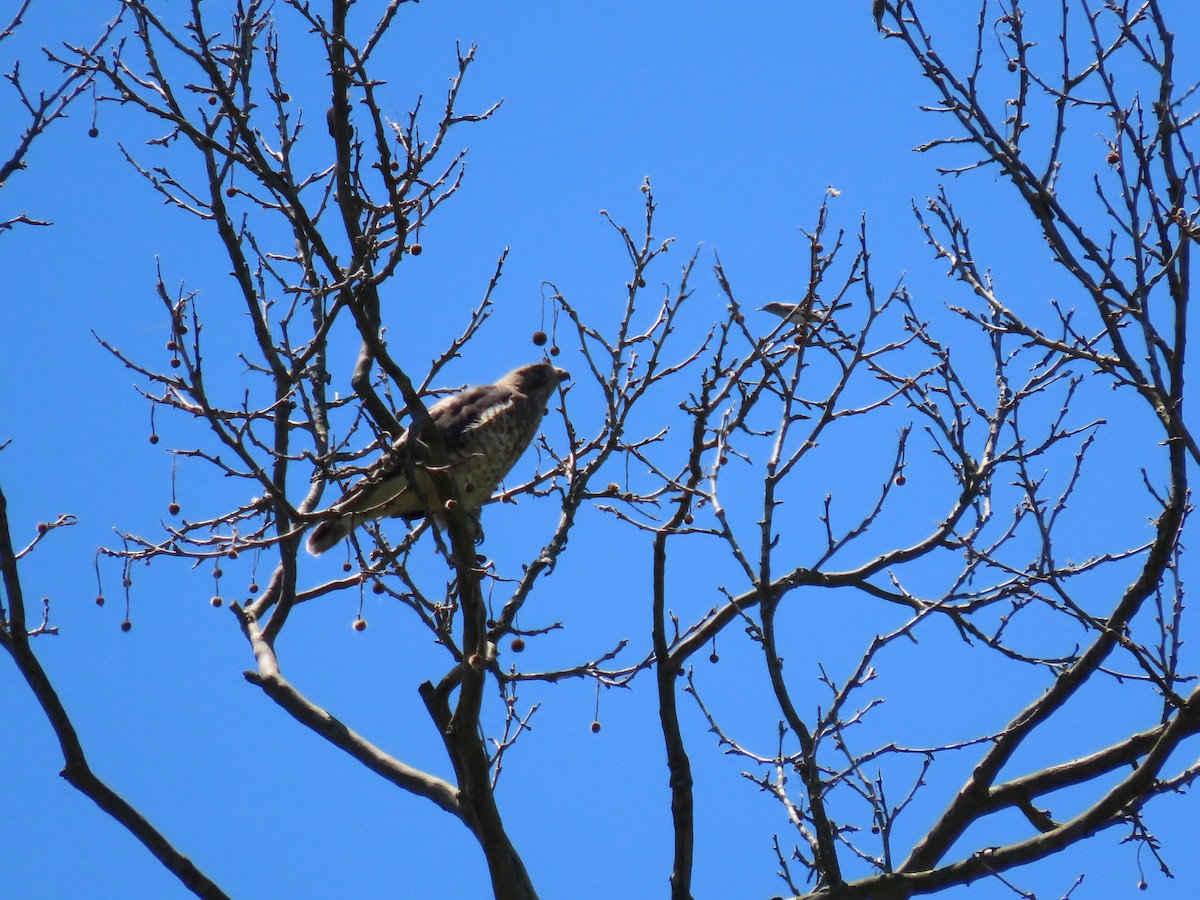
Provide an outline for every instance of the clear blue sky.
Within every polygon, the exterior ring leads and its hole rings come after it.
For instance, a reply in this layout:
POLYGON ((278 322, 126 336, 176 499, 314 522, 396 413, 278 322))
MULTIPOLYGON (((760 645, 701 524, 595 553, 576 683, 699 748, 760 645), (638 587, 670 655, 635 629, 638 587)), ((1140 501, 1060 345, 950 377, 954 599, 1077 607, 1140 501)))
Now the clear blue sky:
MULTIPOLYGON (((484 858, 457 820, 389 786, 297 725, 241 677, 254 663, 232 614, 211 608, 212 574, 169 563, 135 571, 131 633, 123 634, 118 571, 105 568, 107 606, 96 608, 92 553, 120 528, 153 534, 168 510, 172 448, 202 440, 194 423, 159 416, 160 445, 150 446, 148 412, 127 372, 95 343, 93 330, 134 356, 162 366, 167 326, 154 290, 156 260, 168 284, 198 291, 202 311, 213 311, 217 361, 241 323, 218 312, 233 293, 218 243, 203 225, 165 206, 121 158, 118 141, 150 165, 160 161, 143 143, 158 127, 105 104, 89 140, 92 108, 86 98, 42 140, 0 194, 0 215, 24 211, 55 225, 0 234, 0 443, 0 473, 18 546, 39 522, 70 512, 80 524, 55 533, 21 569, 31 616, 46 595, 61 633, 35 645, 78 728, 93 767, 235 898, 486 896, 484 858)), ((656 235, 678 239, 655 278, 667 282, 701 242, 692 331, 721 318, 725 303, 708 272, 716 250, 746 305, 802 297, 808 255, 802 233, 831 185, 834 224, 852 233, 866 214, 880 290, 904 278, 921 311, 959 333, 943 305, 967 300, 921 240, 910 205, 938 188, 937 159, 911 152, 947 127, 917 108, 932 97, 908 55, 876 33, 867 2, 660 3, 429 3, 404 7, 375 64, 386 112, 399 119, 419 92, 440 104, 458 42, 480 46, 459 108, 478 112, 502 97, 505 105, 491 122, 459 130, 455 140, 470 148, 465 185, 421 238, 425 251, 392 286, 390 338, 415 376, 462 326, 505 246, 512 247, 493 322, 445 383, 484 382, 537 355, 527 336, 540 325, 542 281, 552 281, 600 323, 615 321, 627 277, 623 248, 599 210, 637 229, 646 175, 660 204, 656 235)), ((663 897, 670 863, 666 774, 650 678, 630 692, 604 692, 600 735, 590 734, 595 686, 577 681, 522 691, 521 705, 542 704, 505 768, 498 800, 542 897, 663 897)), ((5 896, 40 899, 186 896, 134 840, 58 777, 61 759, 51 731, 11 665, 0 663, 5 896)), ((351 726, 408 762, 447 775, 439 741, 415 690, 441 673, 442 657, 406 611, 367 596, 365 633, 353 632, 357 594, 305 605, 280 649, 287 678, 351 726)), ((563 621, 566 631, 531 641, 521 664, 538 670, 596 655, 626 637, 643 653, 649 639, 649 541, 594 513, 521 622, 525 628, 563 621)), ((922 646, 887 655, 879 692, 890 699, 868 727, 879 742, 952 741, 1001 724, 1044 689, 1047 680, 966 648, 945 628, 936 666, 922 646)), ((682 705, 697 783, 697 897, 766 897, 782 891, 769 837, 789 829, 777 806, 739 775, 746 763, 724 757, 686 697, 682 705)), ((989 170, 950 185, 973 226, 977 254, 1032 316, 1054 297, 1076 304, 1007 185, 989 170)), ((788 610, 788 670, 809 716, 827 701, 815 664, 844 679, 871 636, 899 623, 860 598, 819 596, 788 610)), ((697 656, 698 684, 730 732, 770 754, 777 719, 754 647, 736 627, 721 641, 719 666, 697 656)), ((1012 880, 1041 897, 1059 897, 1086 871, 1076 898, 1132 897, 1139 874, 1117 828, 1012 880)), ((19 50, 28 81, 51 77, 34 48, 57 42, 85 43, 102 27, 105 4, 35 0, 26 29, 0 47, 5 67, 19 50)), ((831 450, 829 480, 810 487, 856 502, 887 476, 899 413, 875 433, 854 434, 831 450)), ((1143 857, 1151 897, 1189 898, 1200 874, 1193 852, 1196 806, 1173 796, 1156 804, 1149 819, 1178 878, 1169 882, 1143 857)), ((1082 548, 1109 540, 1104 503, 1143 504, 1135 442, 1099 450, 1099 475, 1074 532, 1082 548)), ((1022 765, 1103 747, 1114 719, 1154 725, 1153 711, 1115 709, 1101 692, 1022 765)), ((733 570, 698 548, 679 562, 669 603, 688 622, 721 600, 716 588, 733 570)), ((496 509, 487 552, 513 563, 541 546, 523 527, 546 520, 528 505, 496 509)), ((312 39, 278 3, 285 62, 301 97, 319 87, 312 39)), ((239 488, 184 465, 179 500, 196 518, 245 499, 239 488)), ((940 810, 976 758, 967 750, 935 773, 908 826, 914 830, 940 810)), ((966 57, 973 13, 945 24, 948 45, 966 57)), ((222 593, 236 597, 249 578, 249 560, 228 566, 222 593)), ((971 900, 1013 895, 994 880, 970 888, 971 900)), ((1176 2, 1176 24, 1196 34, 1195 10, 1176 2)), ((913 516, 930 510, 917 480, 907 501, 913 516)), ((319 146, 325 106, 304 110, 319 146)), ((11 89, 0 90, 0 123, 15 115, 11 89)), ((314 583, 333 563, 308 561, 314 583)), ((229 385, 241 373, 227 352, 229 385)))

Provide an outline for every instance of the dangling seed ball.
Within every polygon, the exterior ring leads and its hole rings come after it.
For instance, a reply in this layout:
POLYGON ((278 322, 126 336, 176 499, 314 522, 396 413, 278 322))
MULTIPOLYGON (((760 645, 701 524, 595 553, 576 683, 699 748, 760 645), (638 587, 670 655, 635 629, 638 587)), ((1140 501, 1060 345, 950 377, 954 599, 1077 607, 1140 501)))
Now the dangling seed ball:
POLYGON ((525 641, 520 637, 515 637, 512 641, 510 646, 512 651, 516 653, 524 652, 525 646, 525 641))
POLYGON ((367 626, 366 621, 360 618, 354 621, 353 626, 354 630, 361 632, 365 630, 367 626))
POLYGON ((601 723, 598 721, 593 721, 591 724, 590 729, 593 734, 598 734, 601 730, 601 723))
POLYGON ((535 346, 544 346, 548 341, 548 335, 543 331, 539 330, 534 332, 532 336, 532 341, 535 346))

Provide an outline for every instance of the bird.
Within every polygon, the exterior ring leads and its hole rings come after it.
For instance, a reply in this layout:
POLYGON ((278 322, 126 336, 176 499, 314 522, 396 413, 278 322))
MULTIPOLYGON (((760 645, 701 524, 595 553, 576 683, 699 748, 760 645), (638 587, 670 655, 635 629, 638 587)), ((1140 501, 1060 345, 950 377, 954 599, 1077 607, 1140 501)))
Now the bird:
POLYGON ((849 307, 849 303, 838 303, 828 311, 815 306, 812 302, 800 303, 791 303, 774 301, 760 307, 760 311, 765 311, 784 319, 793 324, 808 326, 820 323, 835 312, 849 307))
MULTIPOLYGON (((545 361, 517 367, 493 384, 471 386, 432 405, 427 411, 443 440, 449 465, 465 508, 474 517, 529 446, 537 432, 551 394, 558 385, 570 378, 569 373, 545 361)), ((432 512, 425 503, 436 502, 436 492, 428 475, 416 463, 413 445, 420 433, 410 427, 327 511, 307 539, 307 548, 315 557, 332 547, 366 521, 387 517, 399 517, 411 521, 424 518, 432 512), (417 485, 411 484, 408 472, 416 471, 417 485)))

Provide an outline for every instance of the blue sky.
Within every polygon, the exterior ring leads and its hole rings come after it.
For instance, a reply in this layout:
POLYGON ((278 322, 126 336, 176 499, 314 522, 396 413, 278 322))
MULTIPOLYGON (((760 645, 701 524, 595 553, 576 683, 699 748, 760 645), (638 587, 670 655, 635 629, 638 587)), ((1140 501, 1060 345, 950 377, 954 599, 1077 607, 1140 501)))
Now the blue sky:
MULTIPOLYGON (((484 859, 457 820, 392 788, 298 726, 241 677, 254 662, 229 610, 211 608, 212 572, 169 562, 134 571, 130 633, 123 633, 118 570, 104 567, 106 607, 95 606, 94 548, 113 543, 113 528, 154 534, 170 500, 170 449, 203 440, 192 422, 160 416, 152 447, 148 408, 130 387, 138 380, 98 346, 93 331, 147 363, 165 365, 166 321, 153 289, 157 264, 167 284, 195 291, 211 328, 217 387, 237 391, 239 322, 219 245, 203 224, 167 207, 123 161, 118 141, 142 161, 163 161, 143 143, 158 127, 108 103, 97 110, 98 138, 88 138, 93 106, 85 99, 43 139, 0 194, 0 213, 26 211, 55 225, 0 234, 0 347, 0 473, 18 546, 38 523, 71 512, 80 524, 55 532, 21 568, 29 606, 49 596, 60 635, 35 644, 80 732, 93 767, 234 897, 454 897, 486 894, 484 859)), ((967 361, 979 350, 943 307, 968 300, 924 244, 910 207, 938 189, 937 158, 911 152, 947 127, 919 109, 931 91, 898 43, 881 40, 863 3, 759 2, 749 14, 724 3, 426 3, 404 8, 375 60, 386 114, 400 118, 419 92, 440 104, 459 43, 479 46, 459 107, 474 112, 505 100, 492 121, 459 130, 456 146, 470 147, 465 185, 422 235, 423 251, 389 287, 389 337, 414 375, 461 329, 505 246, 511 247, 493 318, 471 352, 449 369, 445 386, 486 381, 538 355, 527 336, 541 325, 543 282, 550 281, 599 324, 615 323, 627 278, 624 250, 599 210, 638 230, 647 175, 660 205, 655 234, 677 240, 654 277, 668 283, 700 244, 695 293, 679 346, 723 316, 726 302, 708 273, 716 251, 745 306, 801 297, 807 270, 806 230, 832 185, 831 221, 852 234, 866 215, 877 282, 884 293, 903 278, 920 312, 937 321, 967 361)), ((542 704, 504 769, 499 805, 543 897, 663 896, 669 871, 669 801, 651 678, 629 691, 603 691, 600 735, 591 735, 595 685, 576 681, 522 690, 521 705, 542 704)), ((135 841, 61 780, 55 738, 12 667, 0 664, 0 765, 8 777, 0 824, 6 836, 5 893, 24 898, 184 897, 184 891, 135 841)), ((445 661, 409 613, 367 594, 365 633, 352 631, 358 595, 304 605, 280 650, 287 678, 358 731, 413 765, 448 770, 415 686, 441 673, 445 661)), ((956 740, 1002 724, 1047 686, 1047 679, 961 645, 947 625, 885 656, 878 691, 889 701, 872 716, 865 740, 956 740)), ((649 636, 649 541, 592 512, 556 572, 521 618, 526 629, 563 621, 564 631, 532 640, 521 662, 535 670, 594 656, 626 637, 643 653, 649 636)), ((776 806, 739 775, 746 763, 723 756, 698 711, 684 700, 684 721, 698 785, 696 898, 782 893, 769 840, 789 827, 776 806)), ((1007 185, 989 170, 950 184, 998 285, 1034 319, 1052 298, 1078 304, 1007 185)), ((1132 510, 1134 535, 1150 515, 1138 470, 1155 442, 1145 419, 1105 389, 1081 394, 1081 420, 1101 411, 1122 424, 1098 447, 1095 480, 1079 498, 1070 538, 1082 554, 1130 540, 1127 519, 1111 521, 1109 509, 1132 510)), ((787 608, 788 670, 810 714, 827 701, 816 663, 844 679, 871 637, 901 622, 860 596, 812 596, 787 608)), ((898 410, 832 441, 794 505, 810 517, 788 536, 789 565, 803 563, 820 496, 835 491, 849 519, 888 473, 897 429, 910 419, 898 410)), ((756 647, 735 627, 720 640, 720 664, 696 657, 697 687, 729 732, 769 753, 777 721, 756 647)), ((1078 898, 1129 896, 1140 876, 1117 828, 1012 879, 1040 897, 1059 897, 1086 871, 1078 898)), ((1059 731, 1015 761, 1016 768, 1101 748, 1119 726, 1150 727, 1154 711, 1097 688, 1059 731)), ((6 67, 19 52, 27 80, 51 77, 34 48, 61 41, 84 43, 103 26, 102 5, 41 1, 17 37, 0 45, 6 67)), ((1143 858, 1152 897, 1187 897, 1200 874, 1190 852, 1196 812, 1187 798, 1164 797, 1149 817, 1178 879, 1167 881, 1143 858)), ((686 623, 721 601, 716 588, 736 573, 699 544, 672 557, 672 606, 686 623)), ((547 513, 528 503, 494 509, 487 551, 512 566, 536 553, 547 513)), ((940 505, 927 445, 913 444, 913 478, 881 544, 918 533, 940 505)), ((178 500, 195 518, 246 499, 239 487, 182 463, 178 500)), ((313 39, 280 9, 285 65, 300 98, 320 91, 313 39)), ((937 769, 906 827, 916 833, 948 800, 976 759, 966 750, 937 769)), ((944 2, 933 5, 952 56, 968 54, 972 12, 944 2)), ((234 598, 249 580, 249 560, 228 565, 221 593, 234 598)), ((1183 34, 1197 38, 1195 15, 1182 2, 1167 4, 1183 34)), ((1084 167, 1099 155, 1086 130, 1072 147, 1084 167)), ((992 880, 970 888, 972 899, 1012 896, 992 880)), ((354 346, 343 336, 340 390, 347 391, 354 346)), ((325 106, 304 109, 319 149, 325 106)), ((0 91, 0 123, 13 115, 12 91, 0 91)), ((312 582, 335 569, 310 560, 312 582)), ((732 512, 751 523, 752 504, 732 512)))

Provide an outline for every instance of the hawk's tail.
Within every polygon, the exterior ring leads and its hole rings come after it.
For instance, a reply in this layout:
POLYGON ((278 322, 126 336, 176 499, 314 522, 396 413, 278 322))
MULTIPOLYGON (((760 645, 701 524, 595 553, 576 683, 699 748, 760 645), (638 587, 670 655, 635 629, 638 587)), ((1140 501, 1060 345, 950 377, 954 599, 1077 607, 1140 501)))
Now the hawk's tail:
POLYGON ((319 523, 310 534, 307 541, 307 549, 312 555, 317 556, 329 549, 348 536, 351 532, 355 524, 352 516, 345 516, 328 519, 319 523))

